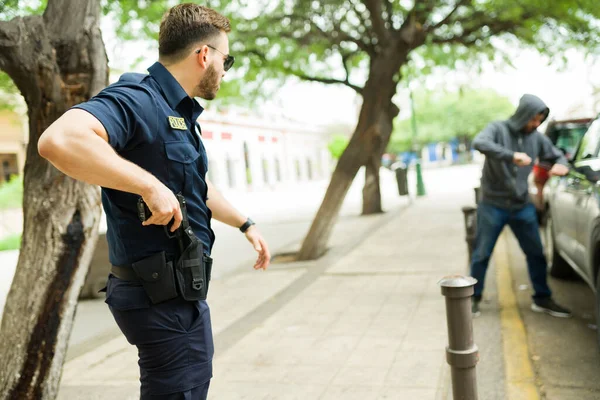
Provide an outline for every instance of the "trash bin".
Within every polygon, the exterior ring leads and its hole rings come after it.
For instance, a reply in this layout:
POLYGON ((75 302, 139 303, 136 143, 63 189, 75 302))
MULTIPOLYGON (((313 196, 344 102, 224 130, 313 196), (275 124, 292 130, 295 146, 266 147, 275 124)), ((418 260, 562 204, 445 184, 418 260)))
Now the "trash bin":
POLYGON ((465 239, 467 243, 468 251, 468 255, 469 265, 471 264, 472 258, 472 254, 474 249, 477 227, 477 207, 466 206, 461 208, 464 216, 465 232, 465 239))
POLYGON ((478 205, 481 199, 481 191, 480 187, 476 187, 474 188, 475 200, 475 204, 478 205))
POLYGON ((407 175, 408 169, 405 163, 396 163, 394 171, 395 171, 398 188, 399 196, 405 196, 409 194, 408 187, 407 175))

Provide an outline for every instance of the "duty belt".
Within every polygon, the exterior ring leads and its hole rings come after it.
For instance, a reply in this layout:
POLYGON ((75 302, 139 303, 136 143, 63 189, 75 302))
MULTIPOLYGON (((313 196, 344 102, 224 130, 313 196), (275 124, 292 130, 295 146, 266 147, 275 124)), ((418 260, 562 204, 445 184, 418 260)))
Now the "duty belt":
MULTIPOLYGON (((111 264, 111 268, 110 273, 119 279, 127 281, 133 281, 140 282, 142 281, 138 276, 133 269, 131 265, 127 265, 117 266, 111 264)), ((204 262, 208 265, 212 265, 213 261, 212 258, 206 255, 203 255, 204 262)))

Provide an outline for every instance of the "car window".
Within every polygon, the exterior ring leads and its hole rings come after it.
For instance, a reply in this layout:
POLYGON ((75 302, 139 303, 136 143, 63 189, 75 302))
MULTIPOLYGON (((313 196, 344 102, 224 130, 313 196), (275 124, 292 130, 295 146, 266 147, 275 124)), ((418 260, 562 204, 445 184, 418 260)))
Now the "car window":
POLYGON ((567 159, 573 159, 579 145, 580 141, 586 132, 587 130, 587 126, 583 126, 576 126, 568 127, 568 126, 557 128, 554 133, 555 141, 555 146, 560 149, 564 152, 567 159))
POLYGON ((593 123, 585 134, 582 140, 578 153, 576 157, 576 161, 579 161, 589 159, 598 158, 598 149, 600 142, 600 120, 593 121, 593 123))

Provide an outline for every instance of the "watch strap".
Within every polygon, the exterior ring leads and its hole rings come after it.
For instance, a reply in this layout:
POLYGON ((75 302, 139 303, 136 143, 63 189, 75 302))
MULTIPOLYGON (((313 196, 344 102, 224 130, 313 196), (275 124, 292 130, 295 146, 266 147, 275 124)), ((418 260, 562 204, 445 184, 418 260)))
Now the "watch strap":
POLYGON ((244 233, 251 227, 249 226, 255 225, 255 222, 249 218, 248 218, 245 223, 241 226, 240 225, 239 230, 243 233, 244 233))

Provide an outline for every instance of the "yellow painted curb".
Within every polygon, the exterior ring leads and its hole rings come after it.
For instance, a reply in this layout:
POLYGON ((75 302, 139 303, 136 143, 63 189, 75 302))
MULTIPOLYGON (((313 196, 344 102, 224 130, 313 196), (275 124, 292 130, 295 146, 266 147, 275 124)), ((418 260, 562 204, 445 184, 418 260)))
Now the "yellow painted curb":
POLYGON ((498 295, 500 307, 504 361, 505 367, 507 400, 540 400, 535 381, 535 377, 530 359, 527 338, 525 328, 519 312, 513 285, 509 262, 509 249, 507 233, 503 233, 498 240, 494 253, 494 257, 497 274, 498 295))

